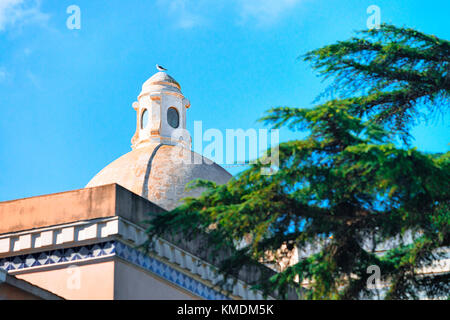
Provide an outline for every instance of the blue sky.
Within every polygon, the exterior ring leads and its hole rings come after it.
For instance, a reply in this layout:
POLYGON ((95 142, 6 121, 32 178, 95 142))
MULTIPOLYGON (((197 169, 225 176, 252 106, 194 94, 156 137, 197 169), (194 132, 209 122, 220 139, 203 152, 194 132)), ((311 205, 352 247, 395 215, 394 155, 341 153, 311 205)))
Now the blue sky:
MULTIPOLYGON (((350 37, 353 31, 366 28, 367 6, 374 4, 381 8, 381 21, 415 28, 450 40, 449 16, 450 2, 443 0, 400 0, 394 1, 366 0, 216 0, 95 1, 81 0, 0 0, 0 201, 81 188, 104 166, 130 150, 130 141, 135 129, 135 112, 132 108, 143 82, 156 72, 154 65, 158 63, 170 69, 169 73, 181 84, 183 92, 191 101, 192 107, 188 111, 188 128, 192 129, 194 121, 203 120, 203 129, 216 128, 224 131, 228 128, 261 128, 255 121, 269 107, 283 105, 308 107, 324 87, 307 64, 295 59, 309 50, 350 37), (81 30, 70 30, 66 27, 67 7, 74 4, 81 8, 81 30)), ((423 151, 448 151, 450 138, 448 116, 414 128, 415 145, 423 151)), ((281 140, 296 138, 295 134, 282 130, 281 140)))

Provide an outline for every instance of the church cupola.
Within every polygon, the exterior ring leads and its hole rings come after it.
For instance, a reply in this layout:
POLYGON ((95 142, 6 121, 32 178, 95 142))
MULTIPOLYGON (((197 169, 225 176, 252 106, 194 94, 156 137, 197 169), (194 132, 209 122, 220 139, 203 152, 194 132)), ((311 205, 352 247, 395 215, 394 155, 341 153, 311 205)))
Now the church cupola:
POLYGON ((136 132, 131 141, 133 150, 156 142, 163 144, 174 145, 180 144, 190 149, 191 145, 191 138, 186 129, 186 111, 190 106, 189 100, 184 97, 178 82, 165 72, 157 72, 143 84, 141 93, 139 94, 137 102, 133 103, 133 107, 136 111, 137 115, 137 121, 136 132))
POLYGON ((192 181, 199 179, 213 181, 219 185, 227 182, 232 177, 227 171, 212 161, 191 150, 191 137, 186 129, 186 112, 190 105, 189 101, 182 94, 179 83, 166 73, 162 67, 156 66, 160 72, 155 74, 143 84, 142 90, 133 106, 136 112, 136 131, 131 141, 133 150, 123 155, 105 167, 87 184, 87 188, 115 183, 150 201, 167 210, 172 210, 181 204, 183 198, 200 196, 202 189, 186 190, 186 185, 192 181))

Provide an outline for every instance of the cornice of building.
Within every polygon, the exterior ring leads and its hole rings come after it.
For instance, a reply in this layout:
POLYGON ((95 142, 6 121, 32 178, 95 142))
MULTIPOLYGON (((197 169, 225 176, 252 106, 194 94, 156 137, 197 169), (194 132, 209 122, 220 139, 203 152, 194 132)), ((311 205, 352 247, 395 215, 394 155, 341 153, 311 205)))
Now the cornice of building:
MULTIPOLYGON (((227 299, 218 284, 223 278, 213 265, 161 238, 155 238, 153 251, 146 253, 138 248, 148 240, 145 229, 119 216, 115 216, 58 225, 54 226, 4 234, 0 235, 0 269, 6 270, 11 274, 23 273, 31 270, 51 268, 57 265, 80 263, 115 257, 119 258, 151 272, 159 277, 195 294, 206 299, 227 299)), ((228 278, 228 283, 232 299, 263 299, 262 293, 252 289, 244 282, 235 278, 228 278)))

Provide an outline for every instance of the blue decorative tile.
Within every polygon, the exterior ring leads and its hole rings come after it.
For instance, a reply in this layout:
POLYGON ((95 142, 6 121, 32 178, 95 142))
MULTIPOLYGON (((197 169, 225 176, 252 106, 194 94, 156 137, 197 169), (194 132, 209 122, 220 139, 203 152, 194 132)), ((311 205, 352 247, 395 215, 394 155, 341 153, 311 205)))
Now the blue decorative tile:
POLYGON ((14 265, 10 262, 12 261, 8 261, 8 263, 5 270, 8 271, 10 271, 15 270, 14 265))
POLYGON ((23 262, 23 261, 24 260, 19 257, 15 257, 12 262, 13 265, 15 270, 19 269, 23 269, 25 265, 23 262))
POLYGON ((151 261, 150 257, 146 256, 144 256, 144 260, 143 267, 148 270, 152 269, 151 268, 151 261))
POLYGON ((112 241, 110 242, 106 242, 103 247, 104 252, 108 255, 110 254, 114 254, 115 253, 115 249, 117 242, 112 242, 112 241))

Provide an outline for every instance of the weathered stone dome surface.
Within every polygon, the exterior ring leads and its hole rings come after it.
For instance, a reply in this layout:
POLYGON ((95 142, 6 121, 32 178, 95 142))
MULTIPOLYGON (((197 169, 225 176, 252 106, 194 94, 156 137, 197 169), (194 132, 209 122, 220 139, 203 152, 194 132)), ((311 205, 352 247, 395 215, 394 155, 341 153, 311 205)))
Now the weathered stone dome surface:
POLYGON ((142 90, 140 95, 151 93, 162 92, 170 92, 177 93, 181 94, 181 88, 178 82, 171 76, 164 72, 158 72, 151 77, 147 80, 146 80, 142 86, 142 90))
POLYGON ((203 179, 222 184, 226 183, 232 177, 227 171, 218 165, 196 153, 176 146, 155 143, 144 147, 136 149, 122 156, 107 166, 102 170, 87 184, 86 188, 115 183, 116 183, 145 198, 167 210, 171 210, 181 204, 180 199, 189 196, 197 196, 201 194, 202 190, 197 189, 186 192, 185 188, 186 184, 195 179, 203 179), (200 163, 194 163, 194 158, 198 159, 200 163))

